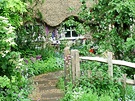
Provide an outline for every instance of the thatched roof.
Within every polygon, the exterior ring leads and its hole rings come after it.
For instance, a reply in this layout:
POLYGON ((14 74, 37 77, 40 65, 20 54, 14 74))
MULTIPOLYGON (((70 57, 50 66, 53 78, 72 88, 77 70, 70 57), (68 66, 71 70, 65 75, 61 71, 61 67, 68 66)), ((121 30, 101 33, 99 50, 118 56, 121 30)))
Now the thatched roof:
MULTIPOLYGON (((81 5, 81 4, 80 0, 45 0, 46 1, 42 4, 39 4, 36 6, 42 14, 43 15, 43 19, 48 25, 52 26, 56 26, 58 25, 67 18, 72 15, 75 16, 77 16, 77 14, 81 5)), ((88 2, 89 6, 93 5, 94 4, 89 2, 89 4, 88 2)))

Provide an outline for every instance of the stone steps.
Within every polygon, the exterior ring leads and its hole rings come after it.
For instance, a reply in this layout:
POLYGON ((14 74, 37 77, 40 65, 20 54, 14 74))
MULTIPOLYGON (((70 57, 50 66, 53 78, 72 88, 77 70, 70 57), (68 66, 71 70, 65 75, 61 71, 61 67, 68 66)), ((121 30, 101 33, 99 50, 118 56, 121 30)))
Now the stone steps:
POLYGON ((53 73, 45 74, 38 76, 34 77, 36 78, 32 80, 34 80, 34 83, 37 89, 37 91, 35 91, 35 95, 39 94, 39 97, 37 98, 32 97, 33 100, 31 101, 60 101, 60 100, 64 95, 64 91, 60 91, 62 90, 56 88, 56 86, 58 79, 60 75, 60 74, 59 72, 55 72, 53 73))

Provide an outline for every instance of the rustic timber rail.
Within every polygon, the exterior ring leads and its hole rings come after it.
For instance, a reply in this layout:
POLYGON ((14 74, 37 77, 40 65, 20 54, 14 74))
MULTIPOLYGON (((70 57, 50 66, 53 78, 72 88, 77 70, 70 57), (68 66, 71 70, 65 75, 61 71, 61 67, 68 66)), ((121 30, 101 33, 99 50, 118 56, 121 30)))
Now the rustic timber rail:
MULTIPOLYGON (((107 55, 108 57, 106 59, 101 57, 80 57, 79 55, 79 51, 77 50, 71 50, 71 52, 69 47, 66 47, 64 50, 64 56, 65 66, 64 70, 65 74, 64 72, 65 76, 65 85, 67 85, 67 81, 68 82, 72 79, 73 84, 76 80, 77 79, 81 78, 80 77, 80 62, 81 60, 85 60, 96 61, 106 63, 108 64, 108 74, 112 79, 113 75, 113 64, 117 65, 121 65, 126 66, 130 68, 134 68, 135 70, 135 63, 133 63, 121 60, 113 60, 112 57, 112 52, 108 52, 107 55)), ((124 85, 128 84, 133 85, 135 85, 135 74, 134 76, 134 80, 128 79, 126 78, 126 74, 123 74, 123 75, 122 79, 119 79, 119 81, 123 82, 124 85)), ((91 73, 89 72, 92 72, 88 70, 88 75, 89 77, 91 73)))

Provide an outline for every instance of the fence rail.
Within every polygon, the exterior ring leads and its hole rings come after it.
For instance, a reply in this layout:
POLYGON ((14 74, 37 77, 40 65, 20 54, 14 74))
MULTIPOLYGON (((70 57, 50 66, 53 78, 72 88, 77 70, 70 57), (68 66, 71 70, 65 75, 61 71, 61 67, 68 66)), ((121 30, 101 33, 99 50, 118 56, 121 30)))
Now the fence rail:
MULTIPOLYGON (((107 63, 108 65, 108 73, 111 78, 113 77, 113 64, 126 66, 130 68, 135 68, 135 63, 133 63, 121 60, 113 60, 112 58, 112 54, 113 53, 109 52, 107 54, 108 57, 106 59, 101 57, 80 57, 79 55, 79 51, 77 50, 71 50, 71 52, 69 47, 67 47, 64 49, 65 63, 65 69, 64 67, 65 75, 65 86, 69 80, 70 82, 70 78, 73 78, 72 79, 73 84, 76 80, 77 79, 81 78, 80 77, 80 61, 83 60, 95 61, 107 63), (70 76, 71 73, 71 77, 70 76)), ((126 84, 135 85, 135 74, 134 76, 134 80, 128 79, 126 78, 126 74, 123 74, 123 77, 119 79, 119 81, 126 85, 126 84)), ((89 77, 91 73, 89 72, 91 71, 88 71, 88 75, 89 77)))
MULTIPOLYGON (((121 60, 112 60, 112 63, 117 65, 121 65, 133 68, 135 68, 135 63, 133 63, 121 60)), ((80 59, 85 60, 93 60, 101 62, 107 63, 107 59, 100 57, 79 57, 80 59)))

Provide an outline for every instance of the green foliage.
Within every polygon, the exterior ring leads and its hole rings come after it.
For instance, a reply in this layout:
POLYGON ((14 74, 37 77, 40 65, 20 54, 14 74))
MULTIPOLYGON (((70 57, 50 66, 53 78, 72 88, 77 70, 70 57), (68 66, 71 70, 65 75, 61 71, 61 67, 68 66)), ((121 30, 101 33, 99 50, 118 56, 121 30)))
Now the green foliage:
POLYGON ((51 57, 45 60, 38 60, 34 59, 34 61, 32 60, 27 60, 27 62, 25 61, 26 62, 25 65, 25 66, 27 69, 26 74, 27 72, 29 76, 37 75, 42 74, 48 72, 50 72, 58 70, 62 70, 64 66, 64 61, 60 58, 55 57, 51 57))
MULTIPOLYGON (((99 62, 91 61, 84 61, 86 62, 82 62, 81 65, 81 71, 85 73, 85 71, 90 70, 94 73, 98 72, 102 72, 104 74, 102 75, 107 75, 108 68, 108 64, 103 63, 99 62)), ((113 75, 115 75, 113 76, 117 78, 122 76, 122 73, 124 73, 123 69, 121 69, 126 67, 122 66, 113 65, 114 69, 113 71, 114 71, 113 75)))
POLYGON ((21 25, 22 21, 22 16, 25 11, 26 13, 26 4, 24 3, 20 0, 1 0, 0 3, 0 13, 1 11, 0 16, 3 16, 9 19, 9 22, 13 25, 11 26, 16 26, 17 27, 21 25))
POLYGON ((22 75, 23 70, 22 67, 23 67, 22 63, 22 59, 20 57, 20 53, 13 51, 12 52, 12 47, 14 47, 16 46, 16 42, 15 44, 14 40, 16 37, 14 29, 14 27, 12 27, 10 23, 9 23, 7 18, 3 17, 0 16, 0 48, 1 46, 0 53, 0 93, 0 100, 3 101, 11 101, 20 100, 22 101, 27 99, 28 95, 28 94, 30 90, 28 86, 28 82, 29 83, 26 75, 22 75))
POLYGON ((135 89, 134 86, 132 86, 128 85, 126 88, 126 100, 130 99, 130 100, 134 101, 135 99, 135 95, 134 97, 135 93, 135 89))
POLYGON ((42 55, 42 59, 45 60, 53 57, 56 56, 57 52, 55 48, 53 48, 55 47, 50 44, 47 44, 46 47, 40 50, 36 50, 36 54, 41 54, 42 55))
POLYGON ((10 76, 11 75, 13 74, 14 70, 17 66, 19 62, 18 57, 19 57, 19 53, 11 51, 11 47, 13 47, 17 44, 14 42, 14 38, 17 36, 15 36, 14 27, 12 27, 10 23, 9 24, 8 19, 0 16, 0 26, 1 24, 0 28, 1 32, 0 30, 0 38, 1 36, 0 40, 0 44, 1 42, 0 47, 1 47, 0 52, 0 69, 1 75, 5 75, 5 74, 10 76))
POLYGON ((85 90, 80 87, 81 88, 74 88, 73 91, 68 91, 65 96, 61 101, 113 101, 113 100, 110 96, 102 94, 101 96, 98 96, 97 93, 96 93, 89 89, 85 89, 85 90))
MULTIPOLYGON (((77 34, 81 34, 94 33, 92 34, 94 41, 99 46, 99 50, 96 52, 100 53, 104 52, 106 50, 114 52, 116 58, 119 59, 125 59, 126 61, 125 55, 127 55, 127 52, 128 50, 128 53, 132 53, 130 46, 129 49, 125 52, 125 48, 122 46, 126 45, 124 46, 126 47, 127 44, 125 43, 127 39, 128 38, 132 38, 134 35, 134 27, 135 9, 135 2, 132 0, 120 1, 122 0, 99 0, 99 3, 96 5, 90 8, 87 7, 85 3, 86 0, 83 0, 82 2, 82 6, 81 10, 78 15, 79 15, 77 20, 74 18, 72 17, 67 21, 63 23, 67 25, 68 26, 75 26, 77 34), (131 28, 132 26, 132 30, 131 28)), ((128 54, 128 55, 132 62, 134 60, 132 59, 130 54, 128 54)))
POLYGON ((107 77, 109 76, 103 75, 100 73, 100 75, 98 71, 97 73, 94 74, 96 75, 92 74, 91 78, 86 77, 82 77, 79 81, 77 85, 77 87, 81 87, 85 90, 86 89, 91 89, 99 95, 99 96, 103 94, 107 94, 107 95, 111 96, 112 100, 113 99, 117 98, 116 99, 120 98, 122 90, 122 86, 119 84, 114 80, 113 81, 109 79, 111 78, 107 77))
POLYGON ((14 76, 10 77, 12 78, 10 79, 7 77, 6 76, 2 77, 0 75, 0 92, 1 90, 0 97, 0 101, 5 101, 18 100, 22 101, 26 100, 29 101, 31 100, 27 99, 29 93, 30 93, 31 89, 29 85, 28 87, 28 80, 27 82, 26 78, 22 77, 19 81, 18 77, 14 76))
POLYGON ((56 87, 62 90, 64 90, 65 89, 64 84, 64 77, 60 77, 56 85, 56 87))
POLYGON ((26 57, 30 51, 35 51, 39 49, 35 49, 37 46, 43 48, 43 44, 45 44, 45 40, 41 37, 45 37, 43 38, 47 37, 45 36, 44 27, 43 25, 39 25, 35 22, 31 22, 33 23, 32 25, 30 24, 19 26, 21 27, 16 30, 17 31, 17 35, 16 42, 18 46, 16 50, 20 51, 22 54, 22 56, 26 55, 26 57), (24 53, 27 51, 28 53, 24 53))
POLYGON ((66 93, 65 98, 64 96, 63 101, 84 101, 82 100, 88 101, 86 100, 91 101, 91 98, 93 98, 93 100, 92 101, 98 101, 96 100, 105 101, 118 101, 120 98, 123 101, 124 99, 128 100, 132 100, 134 99, 133 94, 134 96, 134 89, 131 87, 127 87, 125 92, 126 92, 125 94, 123 93, 124 91, 122 84, 123 83, 118 82, 118 77, 119 79, 122 75, 121 69, 119 69, 124 67, 121 67, 114 65, 114 78, 110 79, 110 77, 108 77, 107 69, 108 67, 106 64, 98 62, 82 62, 81 65, 81 78, 76 81, 75 85, 70 85, 66 87, 68 87, 68 91, 66 93), (91 70, 91 74, 89 78, 88 79, 87 70, 91 70), (93 92, 92 94, 90 93, 93 92))
MULTIPOLYGON (((135 21, 134 22, 135 16, 135 1, 133 0, 99 0, 98 4, 91 7, 90 8, 86 6, 86 0, 82 0, 82 5, 81 10, 78 14, 78 18, 75 17, 69 18, 69 20, 63 23, 68 26, 75 26, 75 29, 78 34, 86 34, 90 33, 90 36, 91 34, 93 38, 89 41, 94 42, 98 47, 96 50, 96 54, 99 55, 105 52, 106 51, 110 51, 114 53, 115 60, 116 59, 123 60, 133 62, 135 61, 135 56, 134 58, 135 50, 135 45, 134 47, 135 39, 135 25, 134 27, 135 21)), ((135 71, 135 69, 129 69, 125 68, 127 74, 131 77, 132 77, 135 71)), ((87 50, 89 48, 85 47, 79 50, 83 56, 84 54, 89 55, 89 54, 85 49, 87 50)))

